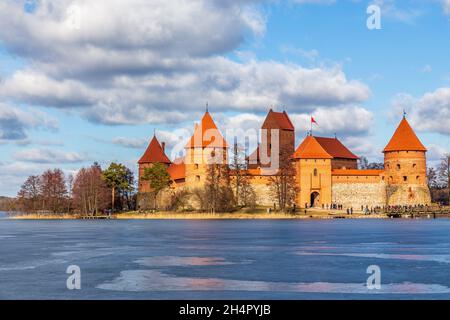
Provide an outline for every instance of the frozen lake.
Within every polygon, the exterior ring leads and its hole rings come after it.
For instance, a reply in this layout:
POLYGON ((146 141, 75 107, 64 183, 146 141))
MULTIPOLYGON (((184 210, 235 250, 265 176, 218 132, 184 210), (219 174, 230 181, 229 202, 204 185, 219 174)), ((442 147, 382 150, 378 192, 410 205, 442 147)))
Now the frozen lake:
POLYGON ((398 299, 450 299, 450 220, 354 220, 292 221, 236 220, 211 221, 187 220, 33 221, 19 221, 0 219, 0 299, 398 299), (81 290, 68 290, 66 286, 67 275, 66 270, 69 265, 78 265, 81 271, 81 290), (381 268, 381 290, 370 290, 366 287, 367 269, 372 264, 381 268))

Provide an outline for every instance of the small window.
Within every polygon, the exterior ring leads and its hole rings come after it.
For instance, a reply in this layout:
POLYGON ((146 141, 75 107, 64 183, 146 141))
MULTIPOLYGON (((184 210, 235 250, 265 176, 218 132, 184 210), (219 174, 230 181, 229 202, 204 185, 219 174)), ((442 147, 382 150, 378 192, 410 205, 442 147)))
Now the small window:
POLYGON ((416 176, 416 180, 419 181, 420 180, 420 176, 416 176))
POLYGON ((197 164, 195 164, 195 169, 198 169, 199 167, 199 165, 197 164))
POLYGON ((401 168, 400 164, 397 164, 397 170, 400 170, 401 168))
POLYGON ((403 181, 406 182, 407 180, 407 176, 403 176, 403 181))
POLYGON ((317 176, 317 169, 314 169, 314 176, 317 176))
POLYGON ((196 177, 196 181, 200 181, 200 176, 197 175, 196 177))
POLYGON ((393 182, 393 177, 391 175, 389 178, 390 183, 391 182, 393 182))
POLYGON ((413 164, 413 168, 416 168, 418 166, 415 164, 413 164))

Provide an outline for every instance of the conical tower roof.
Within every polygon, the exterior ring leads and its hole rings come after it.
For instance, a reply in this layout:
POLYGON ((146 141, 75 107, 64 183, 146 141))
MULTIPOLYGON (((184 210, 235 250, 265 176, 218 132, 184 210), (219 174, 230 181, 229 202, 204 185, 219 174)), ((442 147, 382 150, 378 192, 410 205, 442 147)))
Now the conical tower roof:
POLYGON ((314 136, 308 135, 299 146, 293 155, 293 158, 298 159, 331 159, 333 158, 321 145, 314 136))
POLYGON ((194 133, 191 138, 189 142, 187 143, 186 148, 203 148, 207 147, 214 148, 224 148, 228 147, 226 142, 208 111, 206 111, 201 121, 200 125, 195 125, 194 133))
POLYGON ((400 123, 391 139, 383 151, 383 152, 400 151, 428 151, 425 147, 420 141, 416 135, 414 131, 408 122, 405 117, 404 117, 400 123))
POLYGON ((138 162, 138 164, 149 163, 154 163, 158 162, 161 163, 170 164, 171 162, 167 156, 166 155, 164 151, 155 135, 154 136, 142 157, 141 158, 138 162))

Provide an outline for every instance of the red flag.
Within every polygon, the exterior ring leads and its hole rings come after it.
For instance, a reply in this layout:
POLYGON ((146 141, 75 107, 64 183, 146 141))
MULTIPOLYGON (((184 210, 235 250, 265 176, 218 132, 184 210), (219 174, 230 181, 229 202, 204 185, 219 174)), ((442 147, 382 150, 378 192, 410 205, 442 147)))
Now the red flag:
POLYGON ((311 116, 311 123, 314 123, 318 125, 318 124, 314 118, 314 117, 311 116))

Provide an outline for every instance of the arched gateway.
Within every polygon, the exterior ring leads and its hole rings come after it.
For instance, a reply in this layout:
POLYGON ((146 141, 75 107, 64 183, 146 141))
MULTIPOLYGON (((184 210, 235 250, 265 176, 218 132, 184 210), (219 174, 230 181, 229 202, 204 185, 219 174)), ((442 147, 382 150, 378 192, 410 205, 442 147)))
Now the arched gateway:
POLYGON ((316 207, 320 206, 320 194, 317 192, 312 192, 310 198, 310 206, 312 207, 316 207))

